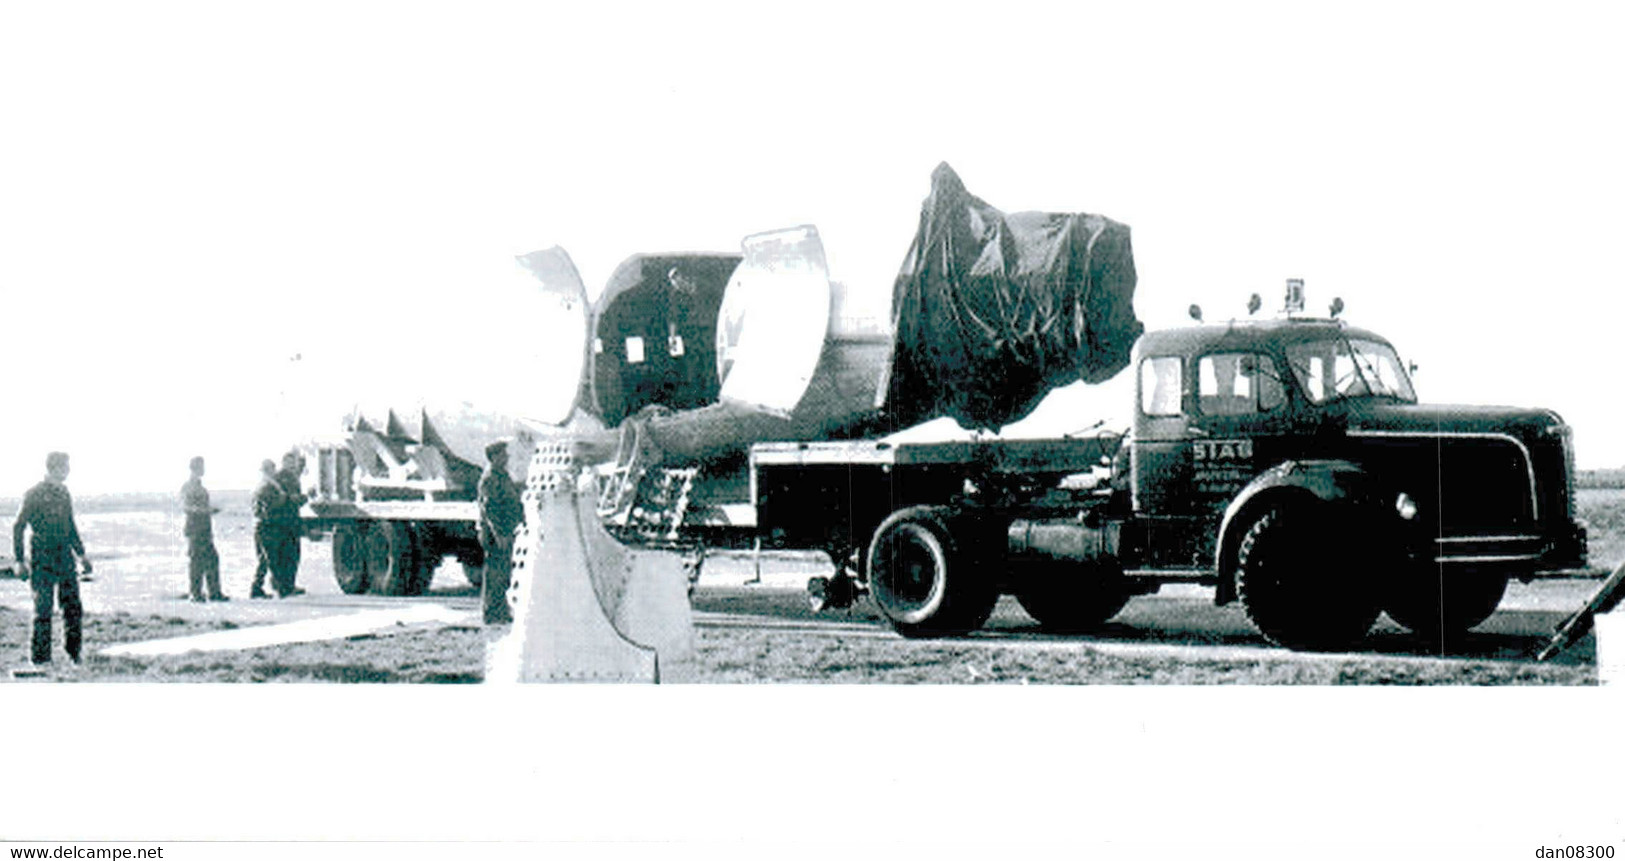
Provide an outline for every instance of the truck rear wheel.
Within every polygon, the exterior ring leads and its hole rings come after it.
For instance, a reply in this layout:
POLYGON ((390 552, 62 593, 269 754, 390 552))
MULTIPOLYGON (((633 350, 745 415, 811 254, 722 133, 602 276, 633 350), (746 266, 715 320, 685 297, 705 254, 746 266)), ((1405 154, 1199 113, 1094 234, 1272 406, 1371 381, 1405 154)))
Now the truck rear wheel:
POLYGON ((1428 567, 1404 572, 1409 575, 1390 585, 1384 608, 1395 621, 1426 639, 1442 642, 1446 638, 1457 637, 1488 619, 1495 611, 1504 595, 1509 580, 1508 575, 1428 567))
POLYGON ((1116 560, 1096 560, 1082 563, 1050 563, 1036 569, 1022 572, 1016 596, 1023 609, 1048 632, 1077 632, 1095 629, 1120 612, 1134 592, 1116 560))
POLYGON ((411 531, 404 523, 391 521, 382 521, 373 523, 366 536, 367 579, 370 591, 378 595, 397 596, 406 594, 410 587, 416 562, 411 531))
POLYGON ((1250 619, 1270 641, 1292 649, 1327 650, 1346 648, 1362 640, 1380 613, 1373 581, 1378 560, 1370 538, 1352 542, 1348 536, 1359 531, 1354 524, 1340 531, 1335 513, 1324 508, 1297 508, 1273 507, 1252 523, 1241 540, 1238 552, 1237 591, 1250 619))
POLYGON ((363 534, 355 523, 342 523, 335 528, 332 541, 332 553, 335 578, 341 591, 347 594, 360 594, 367 590, 366 547, 363 534))
POLYGON ((921 506, 896 511, 877 528, 866 559, 872 596, 895 630, 909 638, 961 634, 982 627, 991 613, 999 595, 986 571, 977 571, 975 555, 967 550, 976 543, 965 542, 954 526, 964 527, 963 519, 956 523, 949 508, 921 506))

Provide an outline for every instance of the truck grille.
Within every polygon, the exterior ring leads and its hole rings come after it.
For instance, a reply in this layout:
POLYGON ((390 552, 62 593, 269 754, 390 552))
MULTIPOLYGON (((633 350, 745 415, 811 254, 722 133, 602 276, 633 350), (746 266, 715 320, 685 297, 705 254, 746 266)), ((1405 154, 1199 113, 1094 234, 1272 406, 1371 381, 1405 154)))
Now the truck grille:
POLYGON ((1352 435, 1364 438, 1373 469, 1398 481, 1421 503, 1425 516, 1439 537, 1530 533, 1548 512, 1543 510, 1527 447, 1515 437, 1497 433, 1420 433, 1396 431, 1355 431, 1352 435))
POLYGON ((1439 526, 1443 535, 1476 534, 1530 526, 1538 517, 1536 499, 1532 492, 1529 464, 1517 446, 1495 439, 1458 439, 1446 441, 1437 448, 1437 482, 1439 526))

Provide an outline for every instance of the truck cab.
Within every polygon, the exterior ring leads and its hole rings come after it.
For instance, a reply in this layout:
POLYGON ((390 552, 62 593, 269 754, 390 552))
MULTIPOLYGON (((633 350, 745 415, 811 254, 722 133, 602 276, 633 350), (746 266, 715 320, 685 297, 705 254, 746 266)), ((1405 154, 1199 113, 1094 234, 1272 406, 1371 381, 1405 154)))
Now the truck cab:
MULTIPOLYGON (((1527 580, 1540 572, 1584 566, 1585 534, 1574 518, 1571 429, 1551 410, 1419 404, 1407 368, 1387 339, 1341 320, 1289 317, 1159 330, 1142 336, 1132 360, 1138 382, 1133 433, 1121 465, 1133 516, 1124 526, 1144 566, 1214 570, 1220 604, 1244 596, 1248 557, 1256 564, 1261 543, 1277 548, 1273 558, 1307 566, 1355 554, 1366 571, 1323 575, 1316 586, 1347 579, 1341 590, 1362 608, 1348 626, 1369 626, 1379 608, 1414 630, 1437 636, 1461 632, 1489 617, 1511 578, 1527 580), (1299 535, 1283 540, 1289 520, 1299 535)), ((1276 640, 1298 640, 1255 616, 1254 621, 1276 640)))

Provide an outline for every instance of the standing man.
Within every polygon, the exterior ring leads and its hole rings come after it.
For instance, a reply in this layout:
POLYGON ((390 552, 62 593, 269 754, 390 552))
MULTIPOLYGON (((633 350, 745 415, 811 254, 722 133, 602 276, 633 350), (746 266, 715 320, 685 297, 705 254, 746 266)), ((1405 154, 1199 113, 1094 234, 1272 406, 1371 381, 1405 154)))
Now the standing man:
POLYGON ((191 477, 182 487, 181 492, 185 521, 183 532, 188 542, 190 585, 189 591, 190 599, 195 602, 205 602, 204 585, 206 580, 208 590, 207 601, 225 601, 229 599, 222 593, 219 580, 219 558, 212 536, 212 514, 219 511, 211 506, 209 496, 201 481, 205 471, 205 460, 200 456, 192 458, 189 465, 191 477))
POLYGON ((523 519, 523 509, 518 491, 508 473, 506 441, 490 443, 484 450, 489 463, 478 484, 479 536, 484 556, 482 587, 484 621, 488 624, 512 622, 512 616, 506 600, 506 593, 510 580, 514 533, 523 519))
POLYGON ((299 512, 306 499, 300 488, 300 480, 305 464, 303 456, 296 450, 291 450, 282 457, 282 468, 275 476, 282 495, 282 502, 277 520, 277 537, 281 545, 282 571, 273 570, 273 584, 279 596, 284 598, 305 593, 303 589, 295 586, 301 554, 301 532, 299 512))
POLYGON ((46 478, 27 491, 14 526, 14 553, 20 574, 30 579, 35 608, 32 647, 32 662, 37 665, 51 662, 52 620, 55 602, 60 599, 65 629, 65 651, 74 663, 80 663, 82 639, 82 606, 79 593, 79 573, 75 567, 75 559, 87 575, 92 571, 73 518, 71 497, 64 483, 69 473, 69 456, 61 451, 48 454, 46 478), (24 555, 24 531, 31 532, 31 560, 24 555))
POLYGON ((257 563, 250 597, 254 599, 268 599, 273 597, 264 590, 267 574, 271 574, 273 585, 277 582, 282 565, 280 560, 281 544, 276 534, 276 522, 283 504, 283 496, 276 474, 277 467, 274 461, 267 459, 261 463, 261 480, 252 497, 252 509, 255 522, 254 539, 257 563))

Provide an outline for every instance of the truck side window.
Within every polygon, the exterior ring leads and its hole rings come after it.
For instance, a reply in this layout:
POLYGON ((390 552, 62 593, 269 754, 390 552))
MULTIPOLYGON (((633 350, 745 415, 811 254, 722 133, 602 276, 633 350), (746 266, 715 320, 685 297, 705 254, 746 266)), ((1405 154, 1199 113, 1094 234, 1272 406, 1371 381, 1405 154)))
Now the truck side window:
POLYGON ((1317 356, 1310 356, 1307 360, 1305 382, 1311 400, 1315 403, 1320 403, 1326 399, 1326 383, 1323 357, 1317 356))
POLYGON ((1140 397, 1142 413, 1149 416, 1175 416, 1181 414, 1182 380, 1181 359, 1176 357, 1153 357, 1142 360, 1140 375, 1140 397))
POLYGON ((1198 364, 1198 397, 1200 412, 1210 415, 1241 415, 1269 411, 1281 406, 1285 400, 1283 384, 1273 362, 1268 355, 1248 353, 1221 353, 1202 357, 1198 364))

